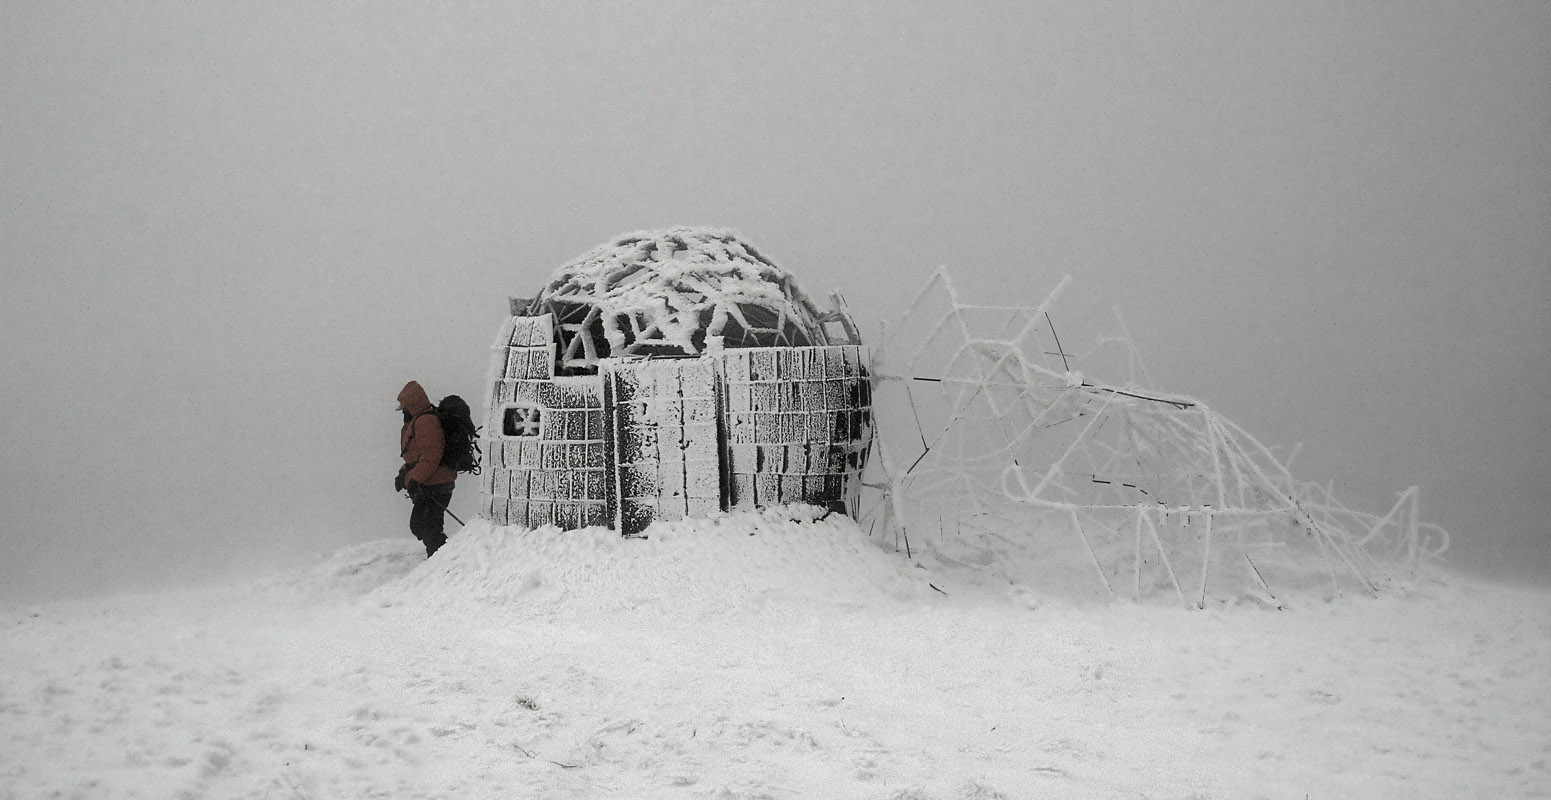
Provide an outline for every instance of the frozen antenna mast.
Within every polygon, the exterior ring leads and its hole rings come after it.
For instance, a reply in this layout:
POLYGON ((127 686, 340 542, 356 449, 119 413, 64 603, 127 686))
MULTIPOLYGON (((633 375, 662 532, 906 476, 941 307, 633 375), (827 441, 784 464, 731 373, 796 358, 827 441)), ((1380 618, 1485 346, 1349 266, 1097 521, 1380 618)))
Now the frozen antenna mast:
POLYGON ((904 550, 929 546, 942 561, 964 561, 1032 574, 1045 588, 1146 600, 1165 596, 1200 608, 1210 600, 1249 596, 1279 608, 1291 593, 1338 595, 1348 588, 1372 594, 1447 549, 1447 533, 1419 520, 1414 487, 1383 517, 1350 510, 1327 490, 1295 479, 1285 464, 1254 437, 1195 398, 1152 390, 1137 381, 1147 376, 1124 329, 1078 357, 1062 346, 1049 315, 1066 279, 1037 306, 985 306, 962 303, 945 269, 933 275, 900 323, 888 329, 875 369, 875 411, 880 421, 864 507, 870 528, 894 535, 904 550), (1105 358, 1119 362, 1125 380, 1112 384, 1073 369, 1105 358))

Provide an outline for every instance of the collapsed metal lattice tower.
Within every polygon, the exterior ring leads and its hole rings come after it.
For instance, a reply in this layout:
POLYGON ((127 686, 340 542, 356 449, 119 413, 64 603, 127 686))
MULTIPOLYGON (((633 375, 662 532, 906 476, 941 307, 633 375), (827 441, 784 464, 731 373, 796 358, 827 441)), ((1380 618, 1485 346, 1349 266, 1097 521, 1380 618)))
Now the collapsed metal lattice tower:
POLYGON ((1136 601, 1167 595, 1200 607, 1210 599, 1249 594, 1277 607, 1292 593, 1340 594, 1346 587, 1374 593, 1447 549, 1447 532, 1419 520, 1416 488, 1408 489, 1386 516, 1357 512, 1337 502, 1331 489, 1297 480, 1284 462, 1249 433, 1193 397, 1158 392, 1139 383, 1146 373, 1123 327, 1080 359, 1085 366, 1107 359, 1124 379, 1112 384, 1071 369, 1072 355, 1059 343, 1049 312, 1066 280, 1037 306, 987 306, 962 303, 946 271, 939 271, 917 297, 901 323, 887 331, 874 368, 876 413, 880 422, 866 511, 869 528, 891 532, 908 551, 916 544, 1007 568, 1017 550, 1031 555, 1035 580, 1086 571, 1104 596, 1131 595, 1136 601))

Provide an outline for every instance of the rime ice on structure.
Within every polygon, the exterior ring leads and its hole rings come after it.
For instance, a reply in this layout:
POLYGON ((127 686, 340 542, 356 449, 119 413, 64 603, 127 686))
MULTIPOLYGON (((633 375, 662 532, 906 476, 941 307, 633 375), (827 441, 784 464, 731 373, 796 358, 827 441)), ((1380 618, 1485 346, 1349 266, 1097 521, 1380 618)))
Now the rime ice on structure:
POLYGON ((803 502, 853 513, 872 432, 868 353, 838 295, 833 310, 821 313, 790 276, 731 231, 707 228, 676 228, 623 235, 562 266, 535 299, 515 300, 495 342, 485 431, 482 513, 495 523, 570 528, 605 524, 627 533, 639 532, 654 520, 701 517, 723 509, 803 502))
POLYGON ((1339 503, 1330 489, 1296 480, 1285 462, 1236 424, 1191 397, 1163 393, 1141 385, 1145 372, 1124 330, 1082 355, 1063 348, 1048 313, 1064 282, 1038 306, 984 306, 961 302, 945 270, 925 287, 901 323, 891 329, 875 372, 880 425, 864 517, 926 547, 946 542, 987 561, 1004 560, 1011 548, 1036 552, 1047 574, 1091 574, 1101 596, 1174 597, 1191 605, 1248 594, 1278 606, 1291 592, 1341 593, 1343 586, 1371 592, 1447 548, 1447 532, 1419 520, 1416 488, 1403 492, 1392 511, 1382 516, 1353 511, 1339 503), (1122 373, 1121 381, 1107 384, 1092 375, 1122 373))

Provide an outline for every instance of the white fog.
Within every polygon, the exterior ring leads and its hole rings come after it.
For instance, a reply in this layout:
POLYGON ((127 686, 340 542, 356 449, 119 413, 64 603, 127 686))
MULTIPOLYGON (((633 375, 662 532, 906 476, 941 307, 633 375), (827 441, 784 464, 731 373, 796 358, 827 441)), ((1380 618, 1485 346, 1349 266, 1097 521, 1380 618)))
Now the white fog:
POLYGON ((1120 797, 1545 796, 1551 731, 1546 657, 1551 489, 1551 9, 1540 5, 952 3, 726 5, 709 3, 213 4, 60 2, 0 4, 0 310, 4 462, 0 469, 0 622, 12 631, 0 653, 1 788, 19 797, 509 796, 516 785, 546 797, 1120 797), (1198 397, 1296 460, 1296 473, 1377 514, 1415 485, 1423 516, 1451 533, 1446 559, 1384 593, 1295 603, 1282 613, 1228 601, 1202 610, 1103 602, 961 573, 945 595, 942 576, 845 521, 730 520, 694 546, 691 525, 629 552, 616 535, 509 530, 479 519, 473 481, 458 483, 449 551, 426 563, 406 525, 410 503, 395 492, 400 386, 417 379, 431 396, 484 397, 489 344, 515 296, 533 296, 558 266, 623 232, 679 225, 734 228, 817 296, 841 291, 869 339, 944 265, 977 302, 1033 305, 1070 275, 1054 318, 1064 341, 1091 341, 1122 317, 1158 389, 1198 397))

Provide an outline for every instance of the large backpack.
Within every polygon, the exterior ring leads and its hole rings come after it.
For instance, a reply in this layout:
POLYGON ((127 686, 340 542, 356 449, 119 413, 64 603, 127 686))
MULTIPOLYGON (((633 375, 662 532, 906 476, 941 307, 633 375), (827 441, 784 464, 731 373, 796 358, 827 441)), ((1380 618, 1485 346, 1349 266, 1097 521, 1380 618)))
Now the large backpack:
POLYGON ((477 441, 479 429, 473 423, 470 406, 458 395, 448 395, 434 409, 442 429, 444 440, 444 449, 440 464, 451 468, 458 472, 481 473, 480 460, 481 450, 477 441))

